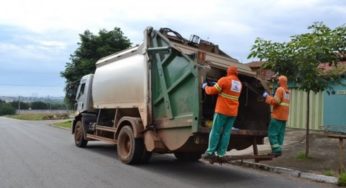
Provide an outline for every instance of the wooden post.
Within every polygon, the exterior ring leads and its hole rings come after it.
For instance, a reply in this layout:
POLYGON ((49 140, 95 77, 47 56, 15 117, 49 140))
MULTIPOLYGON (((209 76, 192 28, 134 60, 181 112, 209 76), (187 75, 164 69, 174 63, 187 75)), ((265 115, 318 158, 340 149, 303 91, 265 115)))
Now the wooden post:
POLYGON ((306 116, 307 114, 306 121, 306 146, 305 157, 308 158, 309 156, 309 128, 310 130, 309 123, 309 117, 310 111, 309 113, 310 108, 309 110, 310 106, 310 91, 307 91, 307 105, 306 116))
POLYGON ((344 172, 345 170, 344 163, 343 165, 344 155, 343 140, 343 138, 339 138, 339 172, 340 174, 344 172))

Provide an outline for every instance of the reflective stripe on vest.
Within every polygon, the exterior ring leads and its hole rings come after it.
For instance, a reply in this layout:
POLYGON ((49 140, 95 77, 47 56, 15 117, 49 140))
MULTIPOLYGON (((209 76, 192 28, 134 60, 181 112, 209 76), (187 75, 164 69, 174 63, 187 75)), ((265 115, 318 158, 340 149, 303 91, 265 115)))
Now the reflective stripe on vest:
POLYGON ((283 102, 278 105, 284 106, 287 106, 288 108, 289 104, 287 103, 283 102))
POLYGON ((234 101, 238 101, 239 97, 240 96, 234 96, 227 94, 223 92, 222 91, 219 95, 223 97, 234 101))
POLYGON ((222 91, 222 89, 217 83, 215 85, 214 83, 214 87, 218 90, 216 91, 220 92, 222 91))
POLYGON ((277 104, 280 104, 281 102, 280 98, 276 96, 274 96, 274 100, 275 100, 277 104))

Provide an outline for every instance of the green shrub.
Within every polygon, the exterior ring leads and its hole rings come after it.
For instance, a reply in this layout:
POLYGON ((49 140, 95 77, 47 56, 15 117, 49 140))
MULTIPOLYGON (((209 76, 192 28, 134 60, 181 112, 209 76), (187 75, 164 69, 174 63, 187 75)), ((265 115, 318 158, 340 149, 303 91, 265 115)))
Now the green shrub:
POLYGON ((341 186, 346 186, 346 173, 344 172, 345 173, 341 173, 338 180, 338 185, 341 186))
POLYGON ((335 172, 332 170, 326 170, 326 172, 325 170, 323 174, 327 176, 335 176, 335 172))
POLYGON ((16 109, 9 104, 7 103, 0 103, 0 115, 12 115, 16 113, 16 109))

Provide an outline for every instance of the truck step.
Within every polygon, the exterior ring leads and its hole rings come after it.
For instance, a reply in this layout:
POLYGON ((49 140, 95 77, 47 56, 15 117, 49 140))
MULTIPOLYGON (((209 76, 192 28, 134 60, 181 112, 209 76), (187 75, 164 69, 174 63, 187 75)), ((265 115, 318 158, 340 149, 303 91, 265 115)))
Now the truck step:
POLYGON ((210 164, 219 163, 219 164, 226 163, 231 163, 231 161, 240 160, 244 160, 253 159, 257 161, 257 162, 260 161, 267 160, 271 160, 275 157, 272 155, 248 155, 230 156, 229 155, 221 158, 216 156, 213 157, 209 159, 204 159, 207 160, 210 164))
POLYGON ((95 129, 98 130, 110 132, 116 132, 117 129, 113 127, 104 126, 96 125, 95 129))
POLYGON ((113 139, 103 137, 90 134, 87 134, 87 139, 97 140, 113 144, 117 144, 117 141, 113 139))
POLYGON ((267 131, 261 130, 248 130, 242 129, 238 129, 236 130, 232 130, 231 134, 233 135, 242 136, 267 136, 268 132, 267 134, 267 131))

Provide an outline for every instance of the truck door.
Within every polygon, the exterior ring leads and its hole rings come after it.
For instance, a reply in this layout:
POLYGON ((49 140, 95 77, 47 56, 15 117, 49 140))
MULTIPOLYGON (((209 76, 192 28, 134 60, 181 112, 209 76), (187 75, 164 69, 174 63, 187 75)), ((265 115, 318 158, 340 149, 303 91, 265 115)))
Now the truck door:
POLYGON ((78 88, 76 98, 76 110, 79 112, 85 111, 84 110, 86 103, 86 94, 85 90, 86 86, 86 80, 84 80, 82 79, 78 88))

